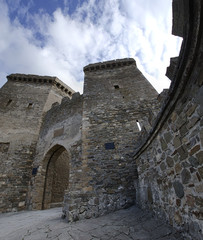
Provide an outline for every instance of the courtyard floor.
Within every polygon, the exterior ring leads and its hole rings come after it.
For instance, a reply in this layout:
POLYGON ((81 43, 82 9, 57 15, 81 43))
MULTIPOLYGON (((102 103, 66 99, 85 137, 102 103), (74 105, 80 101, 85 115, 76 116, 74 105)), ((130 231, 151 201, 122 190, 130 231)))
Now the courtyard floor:
POLYGON ((94 219, 81 220, 73 223, 69 223, 65 220, 61 219, 61 208, 57 208, 40 211, 27 211, 15 213, 10 213, 0 214, 0 240, 43 240, 47 239, 66 240, 153 240, 157 239, 162 240, 166 240, 183 239, 178 232, 171 227, 160 220, 153 218, 151 214, 143 211, 134 206, 128 209, 122 210, 94 219))

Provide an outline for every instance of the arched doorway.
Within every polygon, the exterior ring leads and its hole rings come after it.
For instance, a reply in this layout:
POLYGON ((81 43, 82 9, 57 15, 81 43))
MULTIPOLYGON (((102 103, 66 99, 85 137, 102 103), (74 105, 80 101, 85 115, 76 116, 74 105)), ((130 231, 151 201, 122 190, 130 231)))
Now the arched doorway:
POLYGON ((47 154, 45 158, 44 164, 47 164, 46 167, 43 196, 42 203, 42 209, 48 209, 48 208, 61 206, 63 201, 64 195, 64 191, 68 188, 69 182, 69 159, 70 157, 68 152, 63 146, 57 145, 52 148, 47 154))

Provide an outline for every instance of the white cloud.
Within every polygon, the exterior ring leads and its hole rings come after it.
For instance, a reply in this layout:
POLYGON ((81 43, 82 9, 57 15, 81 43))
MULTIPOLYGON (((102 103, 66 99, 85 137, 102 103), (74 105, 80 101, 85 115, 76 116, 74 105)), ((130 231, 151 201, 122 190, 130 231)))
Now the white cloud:
POLYGON ((51 17, 44 10, 40 10, 37 14, 31 15, 28 10, 30 5, 28 7, 24 6, 27 11, 27 26, 22 25, 20 18, 16 18, 12 23, 9 18, 8 7, 3 0, 0 0, 0 27, 1 31, 0 40, 0 85, 4 84, 6 75, 17 72, 44 75, 49 75, 58 77, 76 91, 82 92, 83 84, 83 74, 82 70, 85 65, 99 61, 111 60, 116 58, 133 57, 136 59, 138 67, 159 92, 163 88, 169 86, 170 81, 164 76, 170 57, 178 55, 180 40, 174 37, 170 36, 171 28, 171 0, 144 0, 111 0, 107 1, 101 0, 90 0, 84 3, 70 16, 66 14, 68 7, 68 0, 65 1, 66 5, 66 10, 58 8, 51 17))

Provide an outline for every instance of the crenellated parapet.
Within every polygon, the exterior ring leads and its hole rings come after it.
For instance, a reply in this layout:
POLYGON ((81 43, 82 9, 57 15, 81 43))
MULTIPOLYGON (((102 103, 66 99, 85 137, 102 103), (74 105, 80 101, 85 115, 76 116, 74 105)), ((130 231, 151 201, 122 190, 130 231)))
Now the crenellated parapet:
POLYGON ((67 95, 72 96, 73 93, 75 93, 75 91, 65 84, 60 80, 56 77, 46 76, 42 76, 27 74, 12 74, 8 76, 7 77, 8 81, 16 81, 26 83, 30 83, 45 84, 49 84, 55 86, 59 89, 67 94, 67 95))
POLYGON ((110 61, 101 62, 93 64, 90 64, 86 66, 83 68, 84 72, 93 71, 110 69, 117 68, 125 66, 128 66, 134 64, 136 65, 136 61, 132 58, 126 58, 122 59, 118 59, 110 61))

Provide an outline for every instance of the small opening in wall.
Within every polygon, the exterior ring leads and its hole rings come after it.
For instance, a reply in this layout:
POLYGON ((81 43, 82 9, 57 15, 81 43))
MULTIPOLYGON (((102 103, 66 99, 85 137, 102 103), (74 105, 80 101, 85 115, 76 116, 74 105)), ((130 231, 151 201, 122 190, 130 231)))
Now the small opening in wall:
POLYGON ((12 100, 10 98, 6 105, 7 106, 9 106, 11 104, 12 100))
POLYGON ((138 120, 136 120, 136 121, 139 131, 141 131, 141 126, 138 120))
POLYGON ((115 90, 116 89, 119 89, 119 85, 114 85, 115 90))
POLYGON ((32 103, 28 103, 28 106, 26 107, 31 108, 35 105, 32 103))

